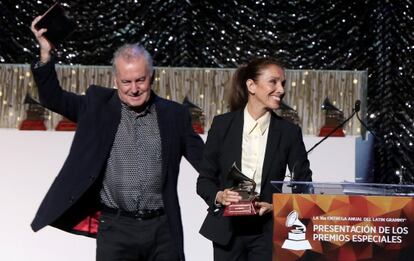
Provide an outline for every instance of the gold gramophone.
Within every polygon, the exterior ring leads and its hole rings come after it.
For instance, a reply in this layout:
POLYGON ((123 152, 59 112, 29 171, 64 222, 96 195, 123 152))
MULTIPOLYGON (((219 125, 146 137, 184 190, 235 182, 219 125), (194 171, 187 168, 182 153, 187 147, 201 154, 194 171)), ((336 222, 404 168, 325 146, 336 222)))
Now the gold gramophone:
POLYGON ((199 134, 203 134, 204 132, 205 117, 204 113, 201 108, 194 104, 195 103, 190 102, 188 98, 186 96, 183 101, 183 105, 184 105, 189 109, 191 116, 191 118, 192 126, 195 132, 199 134))
POLYGON ((24 101, 25 106, 27 103, 28 107, 26 111, 26 119, 22 121, 21 126, 20 124, 19 130, 45 130, 47 129, 44 122, 45 120, 46 113, 45 108, 40 105, 40 103, 35 100, 28 94, 26 94, 24 101))
POLYGON ((298 112, 292 108, 288 105, 282 100, 280 104, 280 107, 276 110, 280 112, 278 114, 283 118, 297 125, 300 125, 300 121, 298 116, 298 112))
MULTIPOLYGON (((320 131, 319 136, 325 136, 327 135, 344 121, 344 116, 343 112, 332 104, 328 98, 329 97, 326 97, 322 105, 322 110, 326 111, 325 112, 325 123, 323 127, 322 127, 320 131)), ((331 136, 340 137, 344 137, 345 135, 343 128, 338 128, 335 132, 331 134, 331 136)))
POLYGON ((231 204, 225 207, 224 211, 223 216, 244 216, 255 215, 259 212, 255 205, 255 201, 259 198, 256 192, 255 193, 256 184, 254 180, 247 177, 238 169, 234 163, 230 169, 227 178, 232 181, 233 185, 231 190, 239 193, 242 198, 239 202, 231 204))

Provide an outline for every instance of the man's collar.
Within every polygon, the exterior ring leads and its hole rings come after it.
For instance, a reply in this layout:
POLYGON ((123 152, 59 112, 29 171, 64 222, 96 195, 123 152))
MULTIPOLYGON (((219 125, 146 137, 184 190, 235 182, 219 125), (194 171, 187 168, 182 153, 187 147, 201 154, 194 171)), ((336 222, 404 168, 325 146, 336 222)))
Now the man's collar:
POLYGON ((126 104, 122 101, 121 102, 122 107, 123 107, 129 111, 133 112, 135 113, 137 117, 146 115, 147 113, 151 113, 154 109, 154 107, 155 93, 151 90, 150 98, 149 99, 143 106, 145 106, 144 109, 138 111, 133 107, 131 107, 126 104))

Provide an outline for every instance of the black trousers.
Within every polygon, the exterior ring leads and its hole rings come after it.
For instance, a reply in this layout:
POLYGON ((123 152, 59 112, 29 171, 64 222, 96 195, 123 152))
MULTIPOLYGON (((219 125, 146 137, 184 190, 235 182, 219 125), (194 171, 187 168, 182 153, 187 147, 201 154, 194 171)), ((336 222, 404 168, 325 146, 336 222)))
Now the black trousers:
POLYGON ((180 260, 178 253, 170 232, 166 215, 161 216, 145 220, 140 220, 130 217, 125 217, 118 214, 106 213, 104 212, 101 217, 97 239, 96 261, 114 261, 118 260, 127 261, 165 261, 180 260))
POLYGON ((273 224, 270 213, 263 217, 256 216, 250 217, 233 217, 232 223, 233 227, 233 236, 229 244, 225 245, 225 246, 213 243, 214 255, 214 261, 272 261, 272 246, 273 224))

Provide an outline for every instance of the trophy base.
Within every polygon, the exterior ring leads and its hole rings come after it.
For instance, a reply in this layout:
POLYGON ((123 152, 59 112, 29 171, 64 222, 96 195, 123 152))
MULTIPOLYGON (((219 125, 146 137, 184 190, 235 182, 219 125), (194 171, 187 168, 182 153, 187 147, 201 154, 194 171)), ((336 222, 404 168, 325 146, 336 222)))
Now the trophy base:
POLYGON ((200 123, 193 123, 192 126, 194 131, 198 134, 204 134, 204 129, 200 123))
MULTIPOLYGON (((328 135, 335 127, 331 127, 325 126, 323 127, 322 127, 318 136, 323 137, 328 135)), ((342 128, 339 128, 330 136, 335 137, 344 137, 345 135, 345 134, 342 128)))
POLYGON ((233 203, 225 207, 224 211, 223 216, 250 216, 258 214, 258 210, 255 206, 255 201, 243 201, 243 200, 237 203, 233 203))
POLYGON ((283 245, 282 244, 282 248, 286 249, 295 250, 303 250, 312 249, 312 248, 308 240, 303 240, 295 241, 297 240, 286 239, 283 245))
POLYGON ((24 120, 21 125, 20 124, 19 130, 40 130, 44 131, 47 129, 44 123, 44 120, 24 120))
POLYGON ((68 120, 60 120, 58 124, 55 129, 57 131, 75 131, 77 127, 76 123, 73 122, 68 120))

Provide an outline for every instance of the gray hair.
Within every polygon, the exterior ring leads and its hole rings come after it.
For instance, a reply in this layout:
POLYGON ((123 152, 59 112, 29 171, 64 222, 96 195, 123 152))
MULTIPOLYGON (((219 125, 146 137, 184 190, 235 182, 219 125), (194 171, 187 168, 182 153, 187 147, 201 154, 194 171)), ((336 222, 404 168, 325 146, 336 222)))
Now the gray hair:
POLYGON ((116 74, 116 60, 121 57, 126 61, 129 61, 143 57, 146 59, 148 67, 149 72, 152 77, 153 73, 153 61, 151 56, 147 50, 141 45, 137 43, 133 43, 135 44, 125 44, 118 48, 114 53, 113 57, 111 61, 113 74, 116 74))

